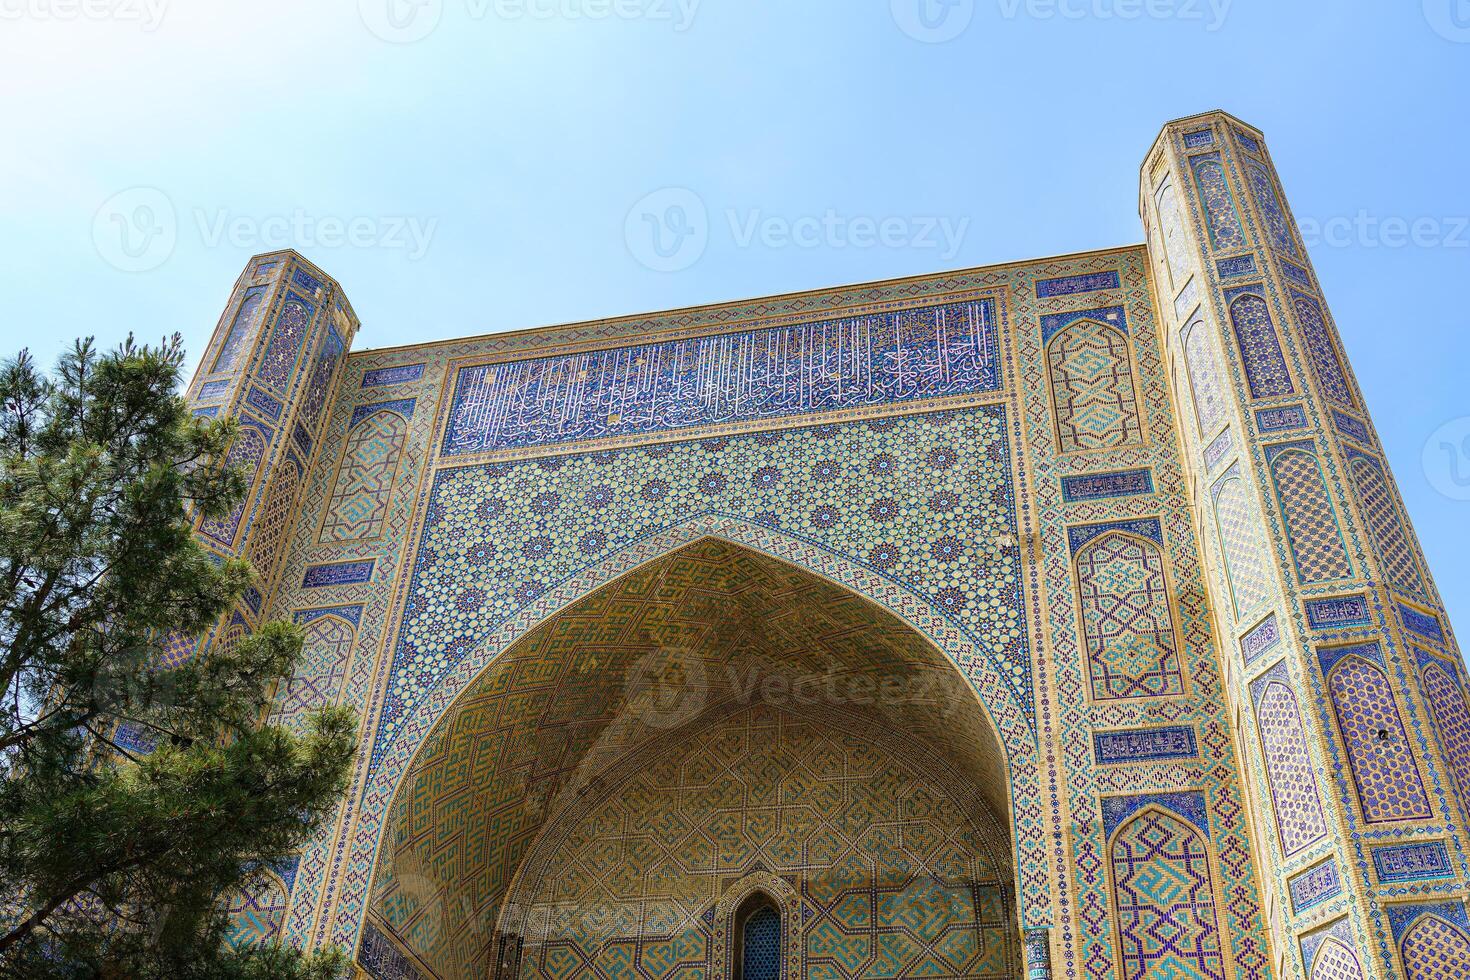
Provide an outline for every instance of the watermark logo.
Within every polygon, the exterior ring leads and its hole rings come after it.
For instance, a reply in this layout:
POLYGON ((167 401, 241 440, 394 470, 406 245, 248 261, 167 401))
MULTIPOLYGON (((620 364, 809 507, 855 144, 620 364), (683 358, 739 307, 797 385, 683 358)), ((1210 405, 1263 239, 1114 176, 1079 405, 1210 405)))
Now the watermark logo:
POLYGON ((160 26, 167 10, 169 0, 0 0, 0 21, 50 21, 69 22, 81 20, 96 21, 112 21, 138 24, 143 31, 152 32, 160 26))
POLYGON ((625 685, 625 702, 631 715, 649 727, 664 730, 674 729, 692 720, 703 711, 710 698, 709 677, 703 658, 693 651, 679 648, 665 648, 652 651, 641 658, 628 673, 625 685))
MULTIPOLYGON (((701 0, 460 0, 454 10, 473 23, 491 19, 500 22, 532 21, 597 22, 609 20, 663 22, 671 25, 674 31, 681 33, 689 30, 693 25, 701 0)), ((360 18, 369 31, 382 40, 397 44, 411 43, 424 39, 437 29, 444 15, 444 0, 359 0, 360 18)))
POLYGON ((402 251, 410 261, 418 261, 427 253, 438 225, 438 219, 406 215, 360 215, 348 217, 318 214, 299 208, 288 213, 263 216, 235 214, 225 209, 208 210, 197 208, 192 211, 193 222, 202 243, 209 248, 225 245, 232 248, 271 251, 289 247, 328 250, 344 248, 402 251))
POLYGON ((92 224, 93 241, 98 253, 107 263, 124 272, 143 272, 157 268, 171 256, 177 244, 178 224, 175 208, 169 197, 157 188, 144 186, 126 189, 107 199, 95 213, 92 224))
POLYGON ((703 256, 709 240, 709 215, 703 200, 692 191, 682 188, 665 188, 645 196, 629 211, 625 221, 625 241, 635 259, 649 269, 659 272, 677 272, 691 267, 703 256))
POLYGON ((443 13, 443 0, 358 0, 360 18, 369 31, 382 40, 397 44, 414 43, 426 37, 437 28, 443 13))
POLYGON ((1470 216, 1419 216, 1375 215, 1364 209, 1353 215, 1339 215, 1323 219, 1304 217, 1299 221, 1303 241, 1310 248, 1321 246, 1336 248, 1378 248, 1461 249, 1470 248, 1470 216))
POLYGON ((919 42, 937 44, 954 40, 968 29, 974 17, 975 5, 974 0, 890 0, 890 8, 894 21, 905 34, 919 42))
POLYGON ((116 269, 130 273, 150 271, 164 264, 175 251, 182 235, 206 248, 224 247, 261 252, 287 248, 332 250, 344 248, 401 251, 411 262, 420 259, 429 251, 439 220, 409 215, 368 215, 346 216, 318 214, 299 208, 287 213, 264 215, 240 214, 227 209, 194 207, 180 212, 165 192, 153 187, 134 187, 111 196, 95 213, 92 224, 93 242, 101 258, 116 269))
POLYGON ((1437 34, 1453 43, 1470 43, 1470 0, 1422 0, 1423 12, 1426 21, 1437 34))
POLYGON ((1168 21, 1202 25, 1206 32, 1216 32, 1225 25, 1233 0, 998 0, 1002 17, 1007 20, 1023 18, 1039 21, 1081 21, 1085 20, 1130 22, 1139 20, 1168 21))
POLYGON ((1470 415, 1449 421, 1436 430, 1425 443, 1422 456, 1423 470, 1431 486, 1442 495, 1455 501, 1470 501, 1470 415))
POLYGON ((941 261, 951 261, 960 251, 970 225, 969 218, 932 215, 914 216, 848 215, 830 208, 820 213, 790 215, 769 213, 760 207, 725 208, 714 221, 703 199, 687 188, 667 188, 643 197, 627 214, 624 231, 628 252, 643 266, 658 272, 678 272, 695 265, 717 233, 737 249, 761 248, 769 250, 917 249, 937 252, 941 261))

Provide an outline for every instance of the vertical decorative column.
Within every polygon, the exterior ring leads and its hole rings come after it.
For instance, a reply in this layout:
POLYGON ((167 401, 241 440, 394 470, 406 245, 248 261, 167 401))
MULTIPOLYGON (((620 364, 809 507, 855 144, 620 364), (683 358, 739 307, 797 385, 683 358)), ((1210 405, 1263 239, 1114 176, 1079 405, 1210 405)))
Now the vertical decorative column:
MULTIPOLYGON (((237 419, 241 431, 229 455, 230 464, 243 467, 248 475, 247 495, 230 515, 197 523, 196 533, 209 549, 222 556, 250 558, 260 577, 259 586, 203 641, 206 646, 234 644, 254 630, 277 584, 283 551, 295 521, 301 489, 316 454, 318 439, 340 370, 359 323, 340 286, 292 250, 253 257, 239 278, 187 392, 194 414, 237 419)), ((193 640, 170 643, 168 659, 174 664, 198 653, 193 640)))
POLYGON ((1027 980, 1052 980, 1052 974, 1050 958, 1050 929, 1033 929, 1026 932, 1024 942, 1026 976, 1027 980))
POLYGON ((1146 232, 1180 428, 1207 565, 1246 783, 1279 974, 1290 977, 1429 978, 1424 938, 1432 935, 1444 963, 1470 953, 1470 925, 1465 914, 1470 776, 1470 711, 1466 707, 1466 677, 1439 595, 1431 580, 1260 132, 1216 111, 1166 125, 1142 168, 1140 206, 1146 232))

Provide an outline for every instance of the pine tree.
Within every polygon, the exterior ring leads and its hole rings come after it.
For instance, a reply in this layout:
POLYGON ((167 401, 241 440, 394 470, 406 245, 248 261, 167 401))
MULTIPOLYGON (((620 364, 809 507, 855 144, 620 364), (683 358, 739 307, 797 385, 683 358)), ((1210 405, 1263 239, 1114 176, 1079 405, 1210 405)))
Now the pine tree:
POLYGON ((128 343, 100 354, 89 340, 76 343, 47 376, 25 351, 0 367, 0 706, 0 973, 31 977, 333 977, 344 969, 340 952, 305 957, 286 948, 240 952, 226 948, 223 899, 267 865, 291 855, 331 814, 343 791, 353 749, 354 717, 346 708, 321 711, 300 736, 261 722, 277 684, 290 677, 303 641, 295 625, 271 622, 231 650, 212 651, 168 670, 160 664, 163 637, 200 635, 235 605, 256 577, 246 562, 213 558, 191 532, 193 515, 226 515, 244 493, 243 476, 221 465, 236 429, 232 423, 193 417, 178 393, 184 350, 177 335, 156 347, 128 343))

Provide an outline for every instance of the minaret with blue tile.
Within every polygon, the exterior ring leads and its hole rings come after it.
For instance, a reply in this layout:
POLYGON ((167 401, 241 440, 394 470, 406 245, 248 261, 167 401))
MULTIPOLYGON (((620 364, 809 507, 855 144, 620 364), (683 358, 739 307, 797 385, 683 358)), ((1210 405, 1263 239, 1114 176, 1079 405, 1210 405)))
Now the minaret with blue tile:
MULTIPOLYGON (((258 588, 203 641, 208 645, 232 644, 250 633, 267 610, 299 512, 298 503, 316 454, 324 420, 330 411, 341 368, 360 323, 339 284, 292 250, 254 256, 240 275, 186 394, 195 414, 236 419, 241 431, 229 454, 229 464, 245 469, 248 485, 246 496, 228 516, 197 522, 196 533, 209 549, 221 556, 249 558, 259 575, 258 588)), ((193 640, 170 644, 168 660, 176 663, 197 653, 193 640)))
POLYGON ((1169 122, 1144 161, 1140 198, 1160 314, 1168 326, 1166 352, 1197 522, 1211 574, 1211 592, 1248 795, 1280 976, 1428 977, 1441 923, 1467 926, 1464 902, 1470 869, 1470 722, 1464 667, 1428 571, 1261 132, 1221 111, 1169 122))

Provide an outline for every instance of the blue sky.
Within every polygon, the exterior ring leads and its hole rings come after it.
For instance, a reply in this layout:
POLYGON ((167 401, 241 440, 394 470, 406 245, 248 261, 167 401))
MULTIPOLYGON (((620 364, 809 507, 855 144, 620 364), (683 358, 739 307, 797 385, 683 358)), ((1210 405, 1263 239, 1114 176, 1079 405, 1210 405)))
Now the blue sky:
POLYGON ((45 360, 69 337, 91 332, 104 342, 181 330, 193 351, 207 338, 240 266, 251 253, 293 244, 343 282, 365 324, 359 346, 388 346, 1139 242, 1136 168, 1163 120, 1221 106, 1265 130, 1298 219, 1323 228, 1311 253, 1441 588, 1461 624, 1470 616, 1470 366, 1462 285, 1470 274, 1470 183, 1464 178, 1470 114, 1470 0, 1298 2, 1256 0, 362 0, 219 2, 171 0, 0 0, 0 119, 0 351, 28 345, 45 360), (637 224, 646 197, 660 205, 694 202, 709 218, 704 250, 654 249, 637 224), (113 219, 142 203, 160 219, 122 236, 113 219))

